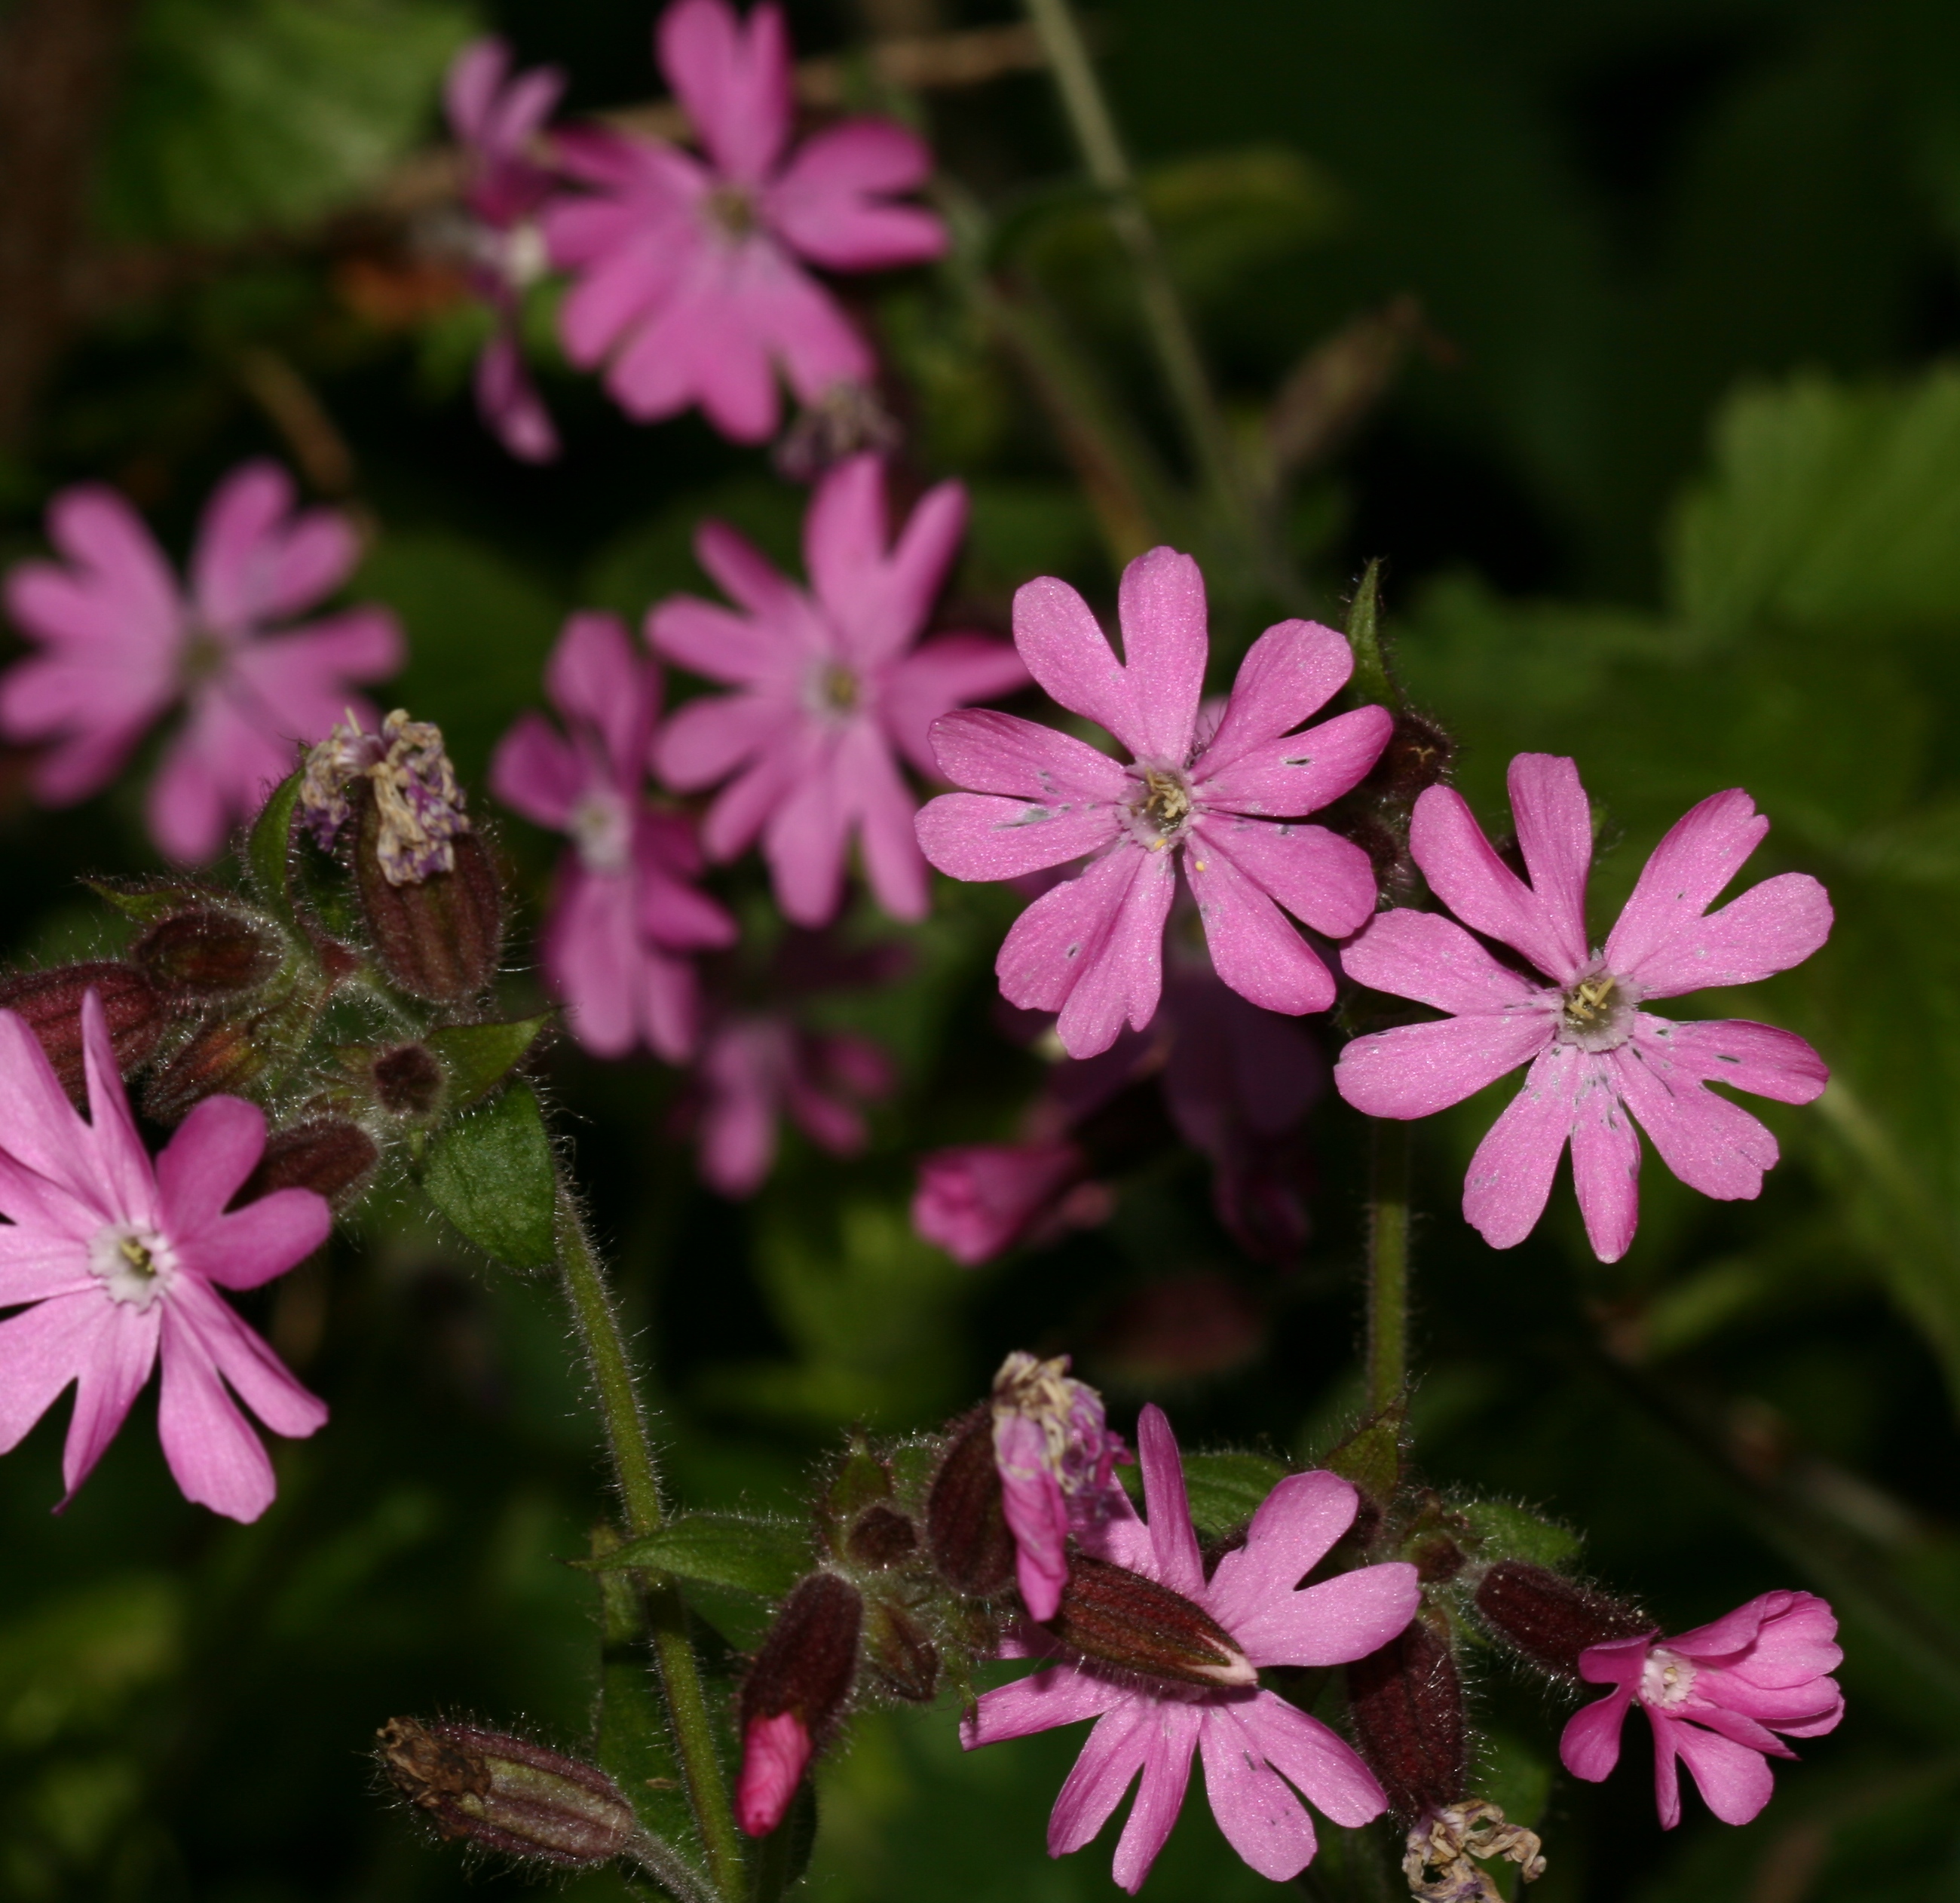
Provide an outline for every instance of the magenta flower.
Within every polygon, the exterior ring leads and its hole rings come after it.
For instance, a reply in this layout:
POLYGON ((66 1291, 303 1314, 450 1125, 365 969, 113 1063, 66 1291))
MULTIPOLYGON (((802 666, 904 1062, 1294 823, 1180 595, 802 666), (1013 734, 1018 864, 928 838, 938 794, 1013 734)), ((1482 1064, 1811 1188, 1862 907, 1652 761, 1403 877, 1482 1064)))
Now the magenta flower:
POLYGON ((1041 1361, 1023 1351, 1010 1352, 994 1378, 991 1402, 995 1462, 1002 1483, 1004 1514, 1017 1546, 1017 1583, 1028 1615, 1039 1621, 1054 1618, 1068 1575, 1068 1541, 1072 1530, 1088 1537, 1128 1503, 1113 1469, 1131 1459, 1125 1442, 1107 1428, 1102 1398, 1093 1387, 1070 1377, 1068 1356, 1041 1361))
POLYGON ((536 154, 540 135, 565 88, 565 76, 553 67, 511 76, 511 49, 501 37, 489 36, 472 41, 457 53, 447 77, 444 100, 449 124, 465 158, 464 202, 473 217, 468 262, 472 287, 493 313, 497 326, 477 361, 474 387, 480 415, 511 455, 534 463, 555 458, 560 446, 555 428, 530 378, 517 334, 523 290, 542 275, 549 263, 536 215, 557 183, 556 175, 536 154))
POLYGON ((1367 705, 1301 732, 1294 730, 1346 683, 1353 664, 1347 642, 1330 628, 1296 619, 1269 628, 1245 657, 1230 700, 1215 727, 1198 718, 1208 642, 1203 580, 1191 558, 1160 547, 1131 562, 1122 579, 1118 607, 1127 664, 1122 664, 1076 590, 1050 577, 1028 583, 1014 600, 1015 642, 1035 678, 1061 705, 1105 726, 1134 756, 1128 766, 1056 730, 997 712, 952 713, 934 724, 931 744, 945 777, 971 791, 941 796, 918 815, 918 838, 932 864, 963 880, 1008 880, 1093 854, 1085 870, 1037 899, 1010 930, 996 962, 1003 994, 1019 1007, 1060 1013, 1058 1033, 1071 1055, 1084 1058, 1109 1048, 1123 1026, 1147 1026, 1160 1001, 1163 934, 1181 857, 1219 977, 1256 1005, 1290 1015, 1326 1009, 1334 998, 1333 979, 1280 910, 1334 937, 1355 932, 1373 912, 1377 893, 1370 862, 1361 848, 1322 828, 1293 823, 1354 788, 1380 755, 1392 724, 1385 708, 1367 705))
POLYGON ((1104 1187, 1090 1180, 1090 1160, 1080 1145, 1064 1138, 953 1146, 921 1157, 911 1214, 915 1233, 944 1250, 963 1266, 977 1267, 1020 1241, 1041 1242, 1071 1228, 1094 1227, 1109 1214, 1112 1199, 1104 1187))
POLYGON ((760 835, 780 906, 793 922, 813 928, 831 921, 841 908, 847 847, 856 835, 873 893, 889 914, 915 921, 928 911, 928 876, 912 826, 917 803, 898 765, 902 754, 924 773, 934 772, 928 729, 949 708, 1023 686, 1026 670, 1006 642, 960 632, 918 640, 964 530, 967 496, 958 482, 942 483, 921 498, 896 544, 889 547, 882 463, 866 454, 838 465, 818 485, 804 523, 805 562, 813 586, 807 593, 788 581, 746 541, 723 523, 703 523, 695 543, 701 564, 739 606, 733 610, 689 597, 676 597, 653 609, 647 627, 651 643, 667 658, 739 691, 686 704, 669 720, 657 741, 657 763, 669 785, 685 791, 729 781, 707 816, 703 835, 711 858, 730 859, 760 835))
POLYGON ((92 794, 113 778, 148 729, 180 702, 188 718, 166 746, 148 799, 148 829, 161 851, 180 862, 208 859, 221 849, 231 827, 255 814, 270 788, 294 769, 296 746, 319 741, 349 708, 377 721, 369 703, 350 694, 349 682, 383 678, 401 666, 403 648, 393 616, 379 606, 360 606, 297 626, 277 628, 344 581, 359 555, 356 530, 343 514, 322 508, 294 514, 291 481, 275 464, 255 461, 232 472, 205 506, 185 596, 142 520, 119 494, 97 485, 70 488, 48 510, 48 536, 65 562, 23 561, 5 578, 7 612, 41 652, 18 663, 0 681, 0 731, 13 741, 51 743, 35 771, 35 791, 48 804, 66 804, 92 794))
POLYGON ((756 7, 744 28, 726 0, 679 0, 660 20, 657 59, 706 150, 705 161, 664 142, 593 129, 560 134, 563 167, 593 190, 549 207, 544 223, 553 261, 579 275, 562 310, 562 337, 572 361, 590 368, 609 356, 606 387, 631 416, 650 422, 699 403, 716 428, 737 441, 761 441, 777 428, 776 365, 803 403, 816 405, 840 383, 866 381, 875 366, 867 345, 805 265, 853 272, 908 265, 940 256, 947 242, 943 223, 928 211, 889 201, 924 183, 933 169, 930 150, 908 130, 883 119, 852 119, 819 132, 788 154, 792 114, 790 50, 781 11, 774 5, 756 7))
POLYGON ((585 613, 570 616, 546 668, 546 691, 566 723, 563 737, 537 713, 525 714, 501 741, 492 762, 491 784, 498 799, 527 818, 571 837, 542 936, 541 957, 547 985, 565 1003, 573 1036, 597 1056, 619 1057, 642 1042, 673 1063, 689 1058, 698 1041, 701 1006, 692 953, 734 942, 736 924, 722 907, 692 883, 702 869, 691 822, 681 814, 652 811, 643 796, 649 748, 660 699, 657 667, 636 657, 625 626, 613 616, 585 613))
POLYGON ((237 1097, 210 1096, 196 1106, 153 1163, 138 1138, 114 1058, 100 994, 91 988, 81 1012, 91 1117, 85 1122, 71 1105, 32 1031, 18 1014, 0 1010, 0 1307, 32 1304, 0 1325, 0 1453, 13 1449, 72 1381, 78 1389, 64 1456, 65 1507, 100 1458, 161 1357, 160 1434, 170 1470, 187 1497, 239 1520, 257 1519, 275 1495, 274 1473, 264 1448, 232 1399, 234 1392, 275 1433, 309 1436, 327 1418, 325 1405, 301 1386, 217 1292, 256 1287, 292 1267, 325 1241, 332 1221, 325 1199, 307 1189, 280 1189, 235 1211, 227 1208, 259 1160, 266 1138, 262 1112, 237 1097))
POLYGON ((1568 1139, 1578 1199, 1592 1246, 1602 1261, 1617 1261, 1631 1244, 1637 1221, 1638 1123, 1677 1178, 1718 1200, 1755 1198, 1779 1149, 1758 1119, 1704 1087, 1718 1082, 1784 1103, 1807 1103, 1824 1089, 1828 1071, 1809 1044, 1791 1033, 1743 1020, 1674 1022, 1640 1007, 1705 987, 1751 983, 1803 962, 1825 940, 1833 916, 1825 889, 1808 874, 1778 874, 1710 915, 1710 906, 1769 829, 1745 792, 1734 789, 1707 798, 1678 822, 1655 849, 1602 952, 1589 949, 1583 906, 1593 841, 1589 804, 1571 759, 1526 753, 1512 761, 1507 784, 1529 885, 1497 857, 1459 793, 1433 786, 1417 802, 1410 833, 1412 854, 1437 896, 1468 926, 1520 952, 1549 985, 1498 963, 1462 926, 1437 915, 1400 909, 1382 915, 1342 956, 1348 974, 1359 982, 1454 1014, 1356 1039, 1341 1055, 1335 1076, 1342 1096, 1367 1115, 1408 1119, 1438 1112, 1529 1061, 1525 1085, 1475 1153, 1466 1181, 1463 1214, 1494 1248, 1514 1246, 1536 1225, 1568 1139))
POLYGON ((1580 1655, 1580 1676, 1616 1688, 1572 1717, 1561 1739, 1561 1760, 1575 1777, 1601 1782, 1618 1763, 1623 1722, 1634 1702, 1645 1711, 1654 1732, 1656 1799, 1662 1826, 1672 1829, 1682 1816, 1677 1760, 1685 1762, 1709 1808, 1723 1822, 1739 1825, 1753 1820, 1773 1795, 1768 1758, 1796 1756, 1776 1734, 1809 1738, 1831 1732, 1841 1720, 1844 1701, 1831 1673, 1842 1661, 1833 1613, 1827 1602, 1806 1592, 1782 1590, 1763 1594, 1714 1623, 1664 1641, 1651 1634, 1592 1646, 1580 1655))
POLYGON ((1415 1567, 1402 1561, 1367 1567, 1295 1590, 1352 1523, 1358 1497, 1349 1482, 1325 1471, 1287 1476, 1270 1494, 1251 1523, 1246 1546, 1222 1558, 1208 1581, 1188 1509, 1180 1456, 1164 1415, 1153 1405, 1143 1409, 1138 1430, 1148 1527, 1122 1502, 1102 1526, 1081 1535, 1086 1551, 1150 1577, 1197 1603, 1232 1639, 1242 1656, 1242 1682, 1214 1687, 1144 1679, 1087 1662, 1055 1664, 985 1695, 961 1734, 968 1749, 1092 1718, 1098 1720, 1053 1809, 1047 1842, 1052 1857, 1082 1848, 1109 1819, 1141 1770, 1142 1785, 1115 1850, 1115 1880, 1134 1894, 1167 1839, 1183 1801, 1194 1753, 1201 1754, 1212 1812, 1227 1840, 1253 1869, 1274 1880, 1290 1880, 1311 1861, 1316 1847, 1313 1825, 1289 1784, 1339 1825, 1360 1826, 1386 1808, 1381 1787, 1350 1747, 1326 1726, 1256 1683, 1255 1667, 1333 1665, 1363 1656, 1401 1632, 1414 1614, 1419 1598, 1415 1567))

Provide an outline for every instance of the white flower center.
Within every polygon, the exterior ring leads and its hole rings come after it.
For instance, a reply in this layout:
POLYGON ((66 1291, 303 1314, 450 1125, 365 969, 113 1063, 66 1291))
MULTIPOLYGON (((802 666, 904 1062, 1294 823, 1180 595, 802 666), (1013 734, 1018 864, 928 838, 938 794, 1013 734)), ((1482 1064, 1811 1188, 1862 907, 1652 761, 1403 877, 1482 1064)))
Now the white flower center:
POLYGON ((520 290, 545 278, 550 269, 550 257, 541 226, 534 220, 527 219, 501 235, 501 268, 508 282, 520 290))
POLYGON ((1632 1033, 1635 1004, 1626 987, 1612 974, 1602 969, 1586 972, 1565 989, 1560 1004, 1558 1034, 1561 1041, 1595 1053, 1614 1049, 1625 1043, 1632 1033))
POLYGON ((1683 1704, 1690 1697, 1697 1675, 1697 1668, 1686 1659, 1665 1647, 1656 1647, 1650 1652, 1643 1670, 1640 1696, 1646 1704, 1663 1710, 1672 1710, 1683 1704))
POLYGON ((618 792, 609 789, 590 791, 573 810, 568 828, 584 867, 597 874, 617 874, 626 870, 632 852, 632 816, 626 800, 618 792))
POLYGON ((867 698, 865 683, 856 670, 835 660, 818 662, 809 677, 807 687, 808 702, 818 714, 839 721, 847 720, 864 711, 867 698))
POLYGON ((98 1231, 89 1244, 89 1265, 91 1272, 103 1280, 111 1299, 145 1309, 167 1290, 179 1266, 173 1249, 167 1239, 147 1224, 127 1221, 111 1224, 98 1231))
POLYGON ((722 183, 706 193, 701 203, 710 221, 730 239, 738 240, 748 236, 759 222, 755 200, 746 188, 732 183, 722 183))
POLYGON ((1182 772, 1171 768, 1144 767, 1131 769, 1138 779, 1131 800, 1133 832, 1150 850, 1161 851, 1174 844, 1182 835, 1193 811, 1194 803, 1188 781, 1182 772))

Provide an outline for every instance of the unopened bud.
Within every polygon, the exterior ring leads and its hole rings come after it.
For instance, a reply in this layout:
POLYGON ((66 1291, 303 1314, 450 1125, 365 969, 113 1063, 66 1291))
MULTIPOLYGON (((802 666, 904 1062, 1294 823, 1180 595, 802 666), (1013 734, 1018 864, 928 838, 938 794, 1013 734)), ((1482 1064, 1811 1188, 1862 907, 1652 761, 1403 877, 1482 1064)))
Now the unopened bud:
POLYGON ((85 1072, 81 1023, 81 1001, 88 990, 95 989, 100 999, 118 1068, 126 1076, 146 1063, 153 1055, 167 1024, 164 1000, 145 974, 129 964, 107 961, 81 963, 0 978, 0 1008, 14 1010, 31 1028, 66 1093, 79 1105, 85 1096, 85 1072))
POLYGON ((390 1720, 377 1733, 381 1762, 394 1784, 446 1840, 463 1838, 519 1858, 572 1868, 606 1862, 632 1845, 639 1828, 630 1803, 610 1778, 598 1769, 522 1739, 463 1724, 390 1720))
POLYGON ((422 1044, 406 1044, 381 1052, 372 1061, 371 1074, 377 1101, 386 1110, 406 1116, 426 1116, 436 1108, 443 1093, 445 1074, 438 1059, 422 1044))
POLYGON ((1360 1753, 1383 1787, 1392 1810, 1411 1822, 1463 1798, 1468 1780, 1467 1730, 1462 1682, 1450 1645, 1420 1614, 1402 1633, 1379 1649, 1345 1667, 1350 1707, 1360 1753))
POLYGON ((917 1550, 919 1535, 912 1518, 892 1507, 880 1503, 866 1508, 851 1526, 845 1538, 845 1555, 854 1565, 884 1570, 908 1561, 917 1550))
POLYGON ((482 991, 495 977, 501 947, 504 907, 501 880, 487 848, 475 832, 461 834, 450 842, 453 864, 450 870, 431 871, 417 882, 396 883, 389 877, 375 848, 381 826, 372 800, 363 800, 355 866, 356 886, 377 956, 391 979, 409 994, 434 1004, 457 1004, 482 991))
POLYGON ((781 1608, 751 1665, 740 1693, 740 1714, 745 1753, 740 1822, 749 1835, 766 1835, 780 1822, 810 1755, 840 1717, 855 1682, 864 1602, 857 1589, 835 1574, 819 1570, 801 1580, 781 1608), (788 1718, 795 1724, 762 1723, 788 1718))
POLYGON ((1399 809, 1409 810, 1423 790, 1442 781, 1448 774, 1456 754, 1456 741, 1438 723, 1421 714, 1405 711, 1395 714, 1390 738, 1370 775, 1369 784, 1379 788, 1386 799, 1399 809))
POLYGON ((995 1456, 992 1407, 985 1403, 953 1424, 951 1441, 929 1492, 927 1509, 928 1538, 933 1564, 943 1580, 963 1595, 985 1598, 1004 1590, 1014 1578, 1017 1548, 1004 1515, 1002 1483, 995 1456))
POLYGON ((200 906, 158 919, 144 931, 132 947, 131 957, 161 991, 175 998, 205 1001, 258 988, 278 970, 284 949, 275 933, 243 913, 218 906, 200 906))
POLYGON ((940 1663, 938 1650, 924 1626, 904 1607, 875 1598, 867 1604, 864 1647, 867 1661, 877 1679, 894 1695, 912 1702, 930 1703, 937 1692, 940 1663))
POLYGON ((1489 1567, 1474 1595, 1478 1610, 1494 1634, 1531 1663, 1550 1672, 1577 1679, 1581 1654, 1590 1647, 1654 1631, 1656 1625, 1634 1606, 1602 1594, 1545 1568, 1519 1561, 1500 1561, 1489 1567))
POLYGON ((1079 1552, 1073 1557, 1057 1612, 1044 1628, 1074 1651, 1138 1673, 1214 1688, 1248 1687, 1257 1684, 1257 1672, 1233 1637, 1195 1603, 1153 1580, 1079 1552))
POLYGON ((142 1102, 145 1114, 159 1123, 174 1126, 199 1102, 212 1095, 243 1093, 263 1070, 267 1059, 255 1035, 255 1020, 243 1017, 228 1017, 206 1024, 159 1064, 149 1079, 142 1102))
POLYGON ((357 1125, 340 1119, 323 1118, 308 1120, 270 1134, 259 1162, 240 1193, 240 1201, 250 1201, 279 1189, 293 1187, 310 1189, 338 1204, 348 1201, 379 1163, 381 1153, 372 1138, 357 1125))

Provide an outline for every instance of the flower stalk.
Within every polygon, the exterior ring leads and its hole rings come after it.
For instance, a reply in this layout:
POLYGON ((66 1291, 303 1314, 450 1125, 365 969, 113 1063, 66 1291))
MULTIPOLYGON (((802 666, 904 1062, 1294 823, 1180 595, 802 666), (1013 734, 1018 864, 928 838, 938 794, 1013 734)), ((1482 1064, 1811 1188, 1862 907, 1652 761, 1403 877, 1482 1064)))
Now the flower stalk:
POLYGON ((1411 1128, 1406 1123, 1377 1119, 1371 1125, 1367 1306, 1367 1411, 1376 1416, 1403 1399, 1407 1387, 1411 1128))

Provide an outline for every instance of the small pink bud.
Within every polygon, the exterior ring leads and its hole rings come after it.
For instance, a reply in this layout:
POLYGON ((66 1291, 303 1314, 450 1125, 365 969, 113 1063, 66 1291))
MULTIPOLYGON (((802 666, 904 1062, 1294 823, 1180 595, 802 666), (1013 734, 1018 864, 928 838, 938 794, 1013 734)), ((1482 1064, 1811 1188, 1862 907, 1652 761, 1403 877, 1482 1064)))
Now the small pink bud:
POLYGON ((1141 1674, 1213 1688, 1241 1688, 1257 1684, 1257 1671, 1233 1638, 1197 1604, 1152 1579, 1079 1552, 1073 1557, 1057 1612, 1044 1628, 1072 1650, 1141 1674))
POLYGON ((768 1835, 780 1825, 813 1753, 813 1742, 800 1718, 792 1711, 752 1719, 745 1730, 743 1761, 737 1788, 737 1816, 742 1831, 753 1838, 768 1835))

